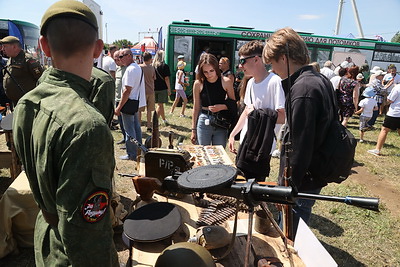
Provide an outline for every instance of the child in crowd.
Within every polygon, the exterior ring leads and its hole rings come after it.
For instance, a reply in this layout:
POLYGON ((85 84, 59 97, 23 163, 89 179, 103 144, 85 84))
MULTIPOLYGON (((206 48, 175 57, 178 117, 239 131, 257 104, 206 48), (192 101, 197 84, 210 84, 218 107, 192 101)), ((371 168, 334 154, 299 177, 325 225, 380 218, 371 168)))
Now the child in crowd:
POLYGON ((359 115, 360 113, 360 124, 359 128, 360 132, 360 141, 358 142, 364 142, 364 135, 365 131, 369 130, 373 127, 369 125, 368 126, 368 122, 371 118, 374 110, 378 110, 378 107, 377 102, 374 98, 374 97, 376 93, 373 87, 369 87, 364 90, 363 95, 365 98, 359 102, 359 106, 360 108, 355 114, 359 115))
MULTIPOLYGON (((188 84, 185 81, 185 76, 184 69, 186 65, 186 64, 183 60, 179 60, 177 64, 176 80, 175 84, 176 96, 171 109, 170 114, 172 114, 180 99, 182 97, 183 102, 182 105, 182 109, 180 117, 186 117, 184 114, 187 102, 188 102, 187 97, 185 93, 185 88, 188 84)), ((178 59, 180 59, 179 56, 178 59)))

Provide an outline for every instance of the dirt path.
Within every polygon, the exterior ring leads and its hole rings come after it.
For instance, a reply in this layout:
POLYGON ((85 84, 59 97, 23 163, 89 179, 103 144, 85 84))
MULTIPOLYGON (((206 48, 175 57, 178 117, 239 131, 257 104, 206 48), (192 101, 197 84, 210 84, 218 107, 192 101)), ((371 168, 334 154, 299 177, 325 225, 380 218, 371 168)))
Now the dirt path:
POLYGON ((400 216, 400 205, 399 198, 400 192, 394 188, 392 184, 386 179, 373 174, 369 173, 366 167, 358 166, 352 169, 357 173, 353 173, 348 179, 364 186, 370 190, 373 196, 380 198, 382 203, 384 203, 386 207, 395 217, 400 216))

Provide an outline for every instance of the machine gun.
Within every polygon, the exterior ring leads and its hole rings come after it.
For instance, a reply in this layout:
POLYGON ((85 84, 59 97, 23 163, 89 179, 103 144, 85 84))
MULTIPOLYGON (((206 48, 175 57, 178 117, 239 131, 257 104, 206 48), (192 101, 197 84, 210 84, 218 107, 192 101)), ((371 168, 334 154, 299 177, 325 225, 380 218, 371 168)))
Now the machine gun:
MULTIPOLYGON (((253 179, 244 182, 236 181, 237 173, 236 168, 226 165, 209 165, 188 170, 182 173, 176 172, 172 175, 166 177, 162 180, 156 178, 136 176, 132 178, 137 192, 141 196, 143 200, 148 200, 155 191, 160 192, 166 191, 180 194, 203 193, 209 193, 232 197, 244 201, 249 207, 249 223, 244 262, 244 266, 249 266, 249 257, 251 245, 251 233, 254 207, 261 204, 262 209, 267 212, 265 202, 269 202, 290 205, 294 205, 296 199, 300 198, 331 201, 344 203, 350 205, 375 211, 379 211, 379 198, 355 197, 352 196, 340 197, 315 194, 310 194, 298 192, 290 186, 281 186, 258 182, 253 179)), ((292 266, 294 267, 291 254, 287 248, 288 239, 270 215, 271 224, 272 223, 283 239, 285 244, 286 250, 292 266)), ((231 244, 222 258, 229 254, 234 242, 234 234, 233 235, 231 244)), ((234 233, 236 232, 237 214, 235 217, 234 233)))
POLYGON ((212 193, 241 199, 250 206, 255 206, 262 202, 267 202, 294 205, 297 198, 320 200, 339 202, 358 207, 376 211, 379 211, 379 198, 358 197, 350 196, 342 197, 314 194, 302 193, 295 190, 290 186, 282 186, 258 183, 255 180, 251 179, 246 182, 235 182, 236 175, 237 170, 233 167, 225 165, 210 165, 189 170, 183 173, 176 173, 172 176, 166 177, 163 182, 162 187, 166 190, 179 193, 192 193, 196 192, 205 193, 212 193))

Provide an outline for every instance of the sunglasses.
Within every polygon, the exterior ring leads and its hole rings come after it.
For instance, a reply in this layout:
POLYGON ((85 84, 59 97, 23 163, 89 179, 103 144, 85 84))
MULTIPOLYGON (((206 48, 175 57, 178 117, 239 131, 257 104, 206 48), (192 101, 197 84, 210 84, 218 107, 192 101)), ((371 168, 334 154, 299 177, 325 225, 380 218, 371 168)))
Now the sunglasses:
POLYGON ((245 61, 251 58, 257 57, 259 55, 252 55, 254 56, 250 56, 243 58, 239 59, 239 63, 242 65, 243 65, 247 62, 245 61))
POLYGON ((129 54, 125 54, 120 56, 119 55, 119 59, 121 59, 125 56, 129 54))

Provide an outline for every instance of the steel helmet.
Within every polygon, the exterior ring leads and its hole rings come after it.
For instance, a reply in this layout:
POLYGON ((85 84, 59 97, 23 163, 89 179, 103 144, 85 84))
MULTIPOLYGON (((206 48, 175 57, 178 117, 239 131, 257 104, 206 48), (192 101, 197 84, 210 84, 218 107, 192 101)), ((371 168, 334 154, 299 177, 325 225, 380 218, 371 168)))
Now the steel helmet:
POLYGON ((184 242, 180 242, 169 246, 162 252, 155 263, 155 267, 185 267, 189 266, 204 267, 214 267, 216 266, 212 257, 208 250, 201 246, 193 243, 184 242))

